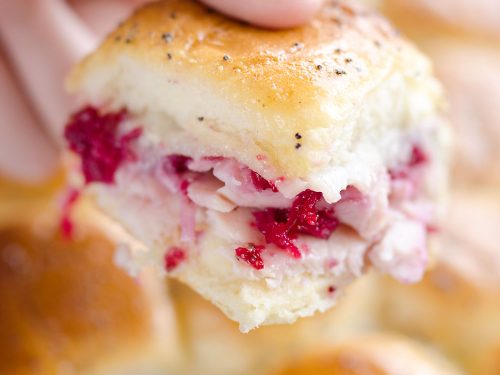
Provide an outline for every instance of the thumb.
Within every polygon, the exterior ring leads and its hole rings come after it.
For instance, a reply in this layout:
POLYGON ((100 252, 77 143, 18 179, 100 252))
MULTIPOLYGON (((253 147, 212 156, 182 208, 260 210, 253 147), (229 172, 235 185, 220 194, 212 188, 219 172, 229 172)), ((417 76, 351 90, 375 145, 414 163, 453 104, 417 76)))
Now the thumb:
POLYGON ((271 28, 287 28, 297 26, 307 22, 311 19, 318 10, 322 4, 323 0, 249 0, 242 1, 238 0, 202 0, 202 2, 228 15, 251 23, 259 26, 271 28))

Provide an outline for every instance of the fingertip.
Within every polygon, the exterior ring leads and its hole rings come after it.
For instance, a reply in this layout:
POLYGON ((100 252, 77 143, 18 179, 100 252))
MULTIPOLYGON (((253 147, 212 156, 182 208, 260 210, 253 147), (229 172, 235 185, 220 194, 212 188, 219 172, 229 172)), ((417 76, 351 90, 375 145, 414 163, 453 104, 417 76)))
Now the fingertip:
POLYGON ((39 183, 51 177, 56 170, 59 162, 57 150, 40 127, 21 91, 13 78, 9 68, 4 60, 0 50, 0 113, 2 113, 2 120, 0 124, 0 176, 24 183, 39 183))
POLYGON ((0 32, 3 44, 8 55, 9 62, 12 66, 14 73, 36 114, 51 135, 56 139, 60 137, 62 125, 73 104, 72 98, 65 92, 63 85, 64 78, 71 67, 75 63, 96 46, 98 40, 89 31, 65 1, 61 0, 39 1, 31 7, 31 2, 23 1, 9 2, 9 7, 3 8, 1 13, 0 32), (28 27, 19 27, 24 24, 28 27))
POLYGON ((104 38, 107 35, 114 29, 119 22, 125 19, 136 9, 151 1, 152 0, 105 0, 89 0, 83 1, 73 0, 69 0, 72 7, 92 32, 95 35, 100 39, 104 38))
POLYGON ((243 20, 258 26, 270 28, 287 28, 299 26, 311 20, 323 3, 323 0, 277 0, 273 1, 265 0, 249 0, 245 1, 229 0, 201 0, 206 4, 221 12, 233 17, 243 20))

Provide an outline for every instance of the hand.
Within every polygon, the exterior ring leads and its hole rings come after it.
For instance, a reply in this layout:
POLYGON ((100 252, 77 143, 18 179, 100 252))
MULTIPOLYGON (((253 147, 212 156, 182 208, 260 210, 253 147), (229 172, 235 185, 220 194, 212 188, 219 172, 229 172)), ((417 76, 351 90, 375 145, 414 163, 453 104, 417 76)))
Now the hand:
MULTIPOLYGON (((2 115, 0 123, 0 175, 31 183, 38 182, 50 176, 58 164, 57 144, 62 133, 62 127, 71 107, 71 98, 64 93, 63 81, 71 66, 87 53, 97 46, 99 40, 134 9, 148 0, 0 0, 0 111, 2 115)), ((208 5, 229 15, 263 27, 280 28, 296 26, 309 20, 324 0, 202 0, 208 5)))

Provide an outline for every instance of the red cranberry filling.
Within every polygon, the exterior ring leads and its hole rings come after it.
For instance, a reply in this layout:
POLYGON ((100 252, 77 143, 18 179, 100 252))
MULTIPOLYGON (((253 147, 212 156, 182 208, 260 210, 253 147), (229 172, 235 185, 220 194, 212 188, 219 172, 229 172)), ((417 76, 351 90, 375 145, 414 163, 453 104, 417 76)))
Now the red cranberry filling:
POLYGON ((141 129, 137 128, 120 137, 117 134, 118 128, 127 115, 125 110, 103 114, 100 114, 96 108, 88 106, 83 109, 72 116, 65 129, 64 135, 72 151, 80 155, 82 164, 82 170, 86 183, 96 182, 113 183, 115 173, 119 166, 126 160, 133 159, 135 156, 130 149, 130 143, 141 135, 141 129))
POLYGON ((205 156, 207 157, 203 157, 203 159, 211 161, 223 161, 225 158, 221 156, 205 156))
POLYGON ((327 239, 335 230, 339 224, 338 219, 334 216, 334 212, 333 208, 319 209, 316 207, 318 202, 322 199, 322 193, 315 192, 311 190, 306 190, 297 195, 290 209, 278 209, 270 208, 259 211, 254 211, 253 214, 256 220, 256 227, 264 236, 266 243, 276 245, 278 248, 286 250, 291 255, 296 258, 300 258, 301 254, 293 240, 297 238, 298 234, 305 234, 320 238, 327 239))
MULTIPOLYGON (((285 209, 269 208, 253 212, 256 228, 263 234, 267 244, 273 244, 286 251, 295 258, 301 258, 301 253, 294 241, 300 233, 318 238, 327 239, 335 231, 339 224, 332 207, 318 209, 317 205, 323 197, 322 193, 306 190, 296 196, 291 208, 285 209)), ((183 155, 173 154, 165 157, 163 167, 166 173, 182 178, 188 172, 195 174, 199 172, 189 172, 188 163, 193 159, 183 155)), ((235 250, 237 258, 243 260, 256 269, 262 269, 264 265, 261 254, 265 247, 261 245, 253 245, 248 248, 240 247, 235 250)), ((277 187, 272 183, 253 170, 250 171, 251 180, 257 191, 271 190, 278 193, 277 187)), ((180 183, 180 190, 186 194, 189 183, 189 179, 183 179, 180 183)), ((208 156, 203 159, 219 161, 225 159, 217 156, 212 157, 208 156)))
POLYGON ((259 270, 264 268, 264 263, 262 259, 261 254, 265 247, 261 245, 256 245, 250 244, 248 248, 243 247, 239 247, 235 250, 236 258, 244 261, 256 269, 259 270))
POLYGON ((292 240, 296 238, 296 233, 289 231, 287 224, 286 213, 287 210, 282 210, 270 208, 262 211, 252 212, 256 220, 256 227, 264 236, 266 243, 271 244, 275 244, 278 248, 286 250, 295 258, 300 258, 301 254, 299 250, 292 240))
POLYGON ((163 168, 166 173, 172 174, 181 175, 188 171, 188 167, 187 164, 193 159, 184 155, 176 154, 171 154, 173 155, 166 156, 163 164, 163 168))
MULTIPOLYGON (((102 114, 95 108, 88 106, 73 115, 67 125, 64 134, 70 149, 81 157, 82 171, 87 184, 92 182, 113 183, 116 171, 124 161, 134 160, 135 156, 129 144, 141 136, 141 129, 137 128, 123 135, 118 135, 119 126, 126 118, 128 112, 124 110, 102 114)), ((327 240, 340 224, 333 207, 318 203, 323 199, 322 193, 309 190, 305 190, 296 196, 291 208, 285 209, 270 208, 253 211, 256 229, 264 236, 265 244, 272 244, 285 251, 295 258, 300 258, 302 254, 294 242, 300 234, 327 240)), ((190 172, 188 165, 192 158, 177 153, 165 157, 162 166, 165 173, 178 177, 179 190, 186 195, 190 182, 199 172, 190 172)), ((408 161, 401 167, 389 170, 392 179, 408 178, 411 169, 429 162, 428 156, 419 145, 414 145, 408 161)), ((236 259, 243 260, 257 270, 265 268, 261 254, 266 248, 262 245, 252 245, 248 247, 239 247, 235 249, 236 259)), ((70 237, 73 230, 73 226, 69 217, 69 209, 78 197, 78 192, 74 191, 68 197, 63 209, 63 216, 61 222, 61 230, 66 237, 70 237)), ((172 246, 165 255, 165 268, 169 273, 187 258, 184 250, 172 246)), ((250 169, 250 181, 258 192, 269 190, 278 193, 277 185, 250 169)), ((206 160, 221 161, 225 158, 218 156, 208 156, 206 160)))
POLYGON ((426 164, 429 160, 427 155, 419 145, 413 145, 411 153, 410 158, 406 164, 400 167, 392 169, 389 169, 389 174, 392 180, 399 179, 404 179, 409 177, 409 173, 410 169, 426 164))
POLYGON ((164 262, 165 268, 167 272, 171 272, 173 270, 181 263, 186 259, 186 255, 184 251, 180 248, 176 247, 171 247, 166 253, 164 258, 164 262))
MULTIPOLYGON (((121 124, 127 117, 126 110, 102 114, 95 107, 87 106, 72 116, 65 129, 64 135, 71 150, 80 156, 82 171, 86 183, 99 182, 110 184, 114 182, 115 174, 120 165, 126 161, 135 160, 136 156, 131 149, 131 143, 141 136, 142 129, 136 128, 120 136, 118 131, 121 124)), ((324 204, 322 193, 309 190, 305 190, 296 196, 291 207, 286 209, 270 208, 253 211, 256 229, 263 235, 266 244, 273 244, 297 259, 303 255, 294 242, 299 235, 307 235, 327 240, 338 227, 340 221, 335 217, 334 207, 324 204)), ((162 159, 162 167, 165 173, 176 177, 179 190, 184 194, 188 204, 193 205, 187 197, 189 184, 202 172, 190 171, 188 166, 193 158, 180 154, 171 154, 162 159)), ((392 179, 402 179, 411 177, 411 169, 428 163, 429 157, 419 145, 414 145, 407 162, 402 166, 388 170, 392 179)), ((236 258, 245 262, 255 269, 260 270, 264 268, 262 256, 265 246, 251 244, 247 247, 239 247, 235 249, 236 258)), ((70 218, 70 209, 77 199, 80 192, 73 190, 68 195, 63 206, 63 212, 60 225, 63 236, 70 238, 73 232, 73 224, 70 218)), ((186 251, 177 247, 171 247, 164 256, 165 271, 170 272, 186 259, 186 251)), ((251 183, 259 193, 268 190, 275 192, 279 191, 274 182, 268 180, 253 170, 249 170, 251 183)), ((203 159, 214 161, 222 161, 226 158, 219 156, 208 156, 203 159)), ((334 286, 328 286, 328 292, 333 294, 336 290, 334 286)), ((258 161, 266 158, 261 155, 257 155, 258 161)), ((194 215, 192 225, 194 229, 194 215)))
POLYGON ((427 154, 423 151, 421 147, 417 145, 414 145, 412 149, 411 157, 409 162, 408 165, 409 167, 413 167, 424 164, 428 162, 428 158, 427 154))
POLYGON ((71 189, 67 194, 64 201, 62 208, 62 214, 61 219, 59 224, 61 232, 63 237, 67 239, 72 239, 74 230, 74 225, 70 215, 71 215, 72 208, 77 201, 80 195, 80 191, 75 189, 71 189))
POLYGON ((251 178, 252 182, 258 192, 270 189, 274 192, 278 192, 278 190, 274 183, 271 182, 262 177, 261 175, 256 172, 252 170, 251 171, 251 178))
MULTIPOLYGON (((184 155, 176 154, 165 156, 162 164, 163 170, 167 175, 173 175, 179 177, 183 176, 189 171, 188 164, 193 159, 184 155)), ((191 181, 189 177, 181 179, 180 180, 178 187, 183 194, 187 197, 188 191, 187 191, 191 181)))

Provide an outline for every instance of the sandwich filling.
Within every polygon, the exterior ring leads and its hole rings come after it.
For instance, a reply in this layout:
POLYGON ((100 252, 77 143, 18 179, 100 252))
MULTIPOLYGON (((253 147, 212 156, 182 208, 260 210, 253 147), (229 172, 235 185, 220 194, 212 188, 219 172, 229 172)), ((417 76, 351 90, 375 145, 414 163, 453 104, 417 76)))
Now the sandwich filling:
MULTIPOLYGON (((237 267, 250 269, 254 278, 261 274, 269 280, 269 274, 294 268, 293 263, 304 263, 310 269, 339 276, 338 268, 350 268, 352 276, 363 271, 368 263, 404 282, 415 282, 421 278, 427 263, 426 236, 434 228, 432 207, 422 194, 423 177, 432 161, 424 145, 409 139, 411 146, 402 163, 388 166, 372 191, 365 191, 351 184, 341 191, 338 201, 327 201, 322 192, 310 189, 304 181, 284 176, 267 179, 234 158, 217 155, 192 156, 168 151, 168 145, 155 144, 143 138, 141 127, 130 125, 138 122, 124 110, 104 113, 89 105, 73 115, 66 127, 65 136, 71 150, 80 157, 79 167, 87 189, 95 191, 99 205, 122 221, 130 232, 152 249, 167 242, 172 246, 156 251, 162 253, 164 268, 167 273, 175 273, 179 267, 204 252, 203 237, 214 231, 225 240, 224 256, 232 258, 237 267), (358 245, 349 245, 345 238, 349 238, 358 245)), ((328 285, 327 291, 332 294, 337 285, 328 285)), ((264 155, 255 155, 259 159, 265 159, 264 155)))

